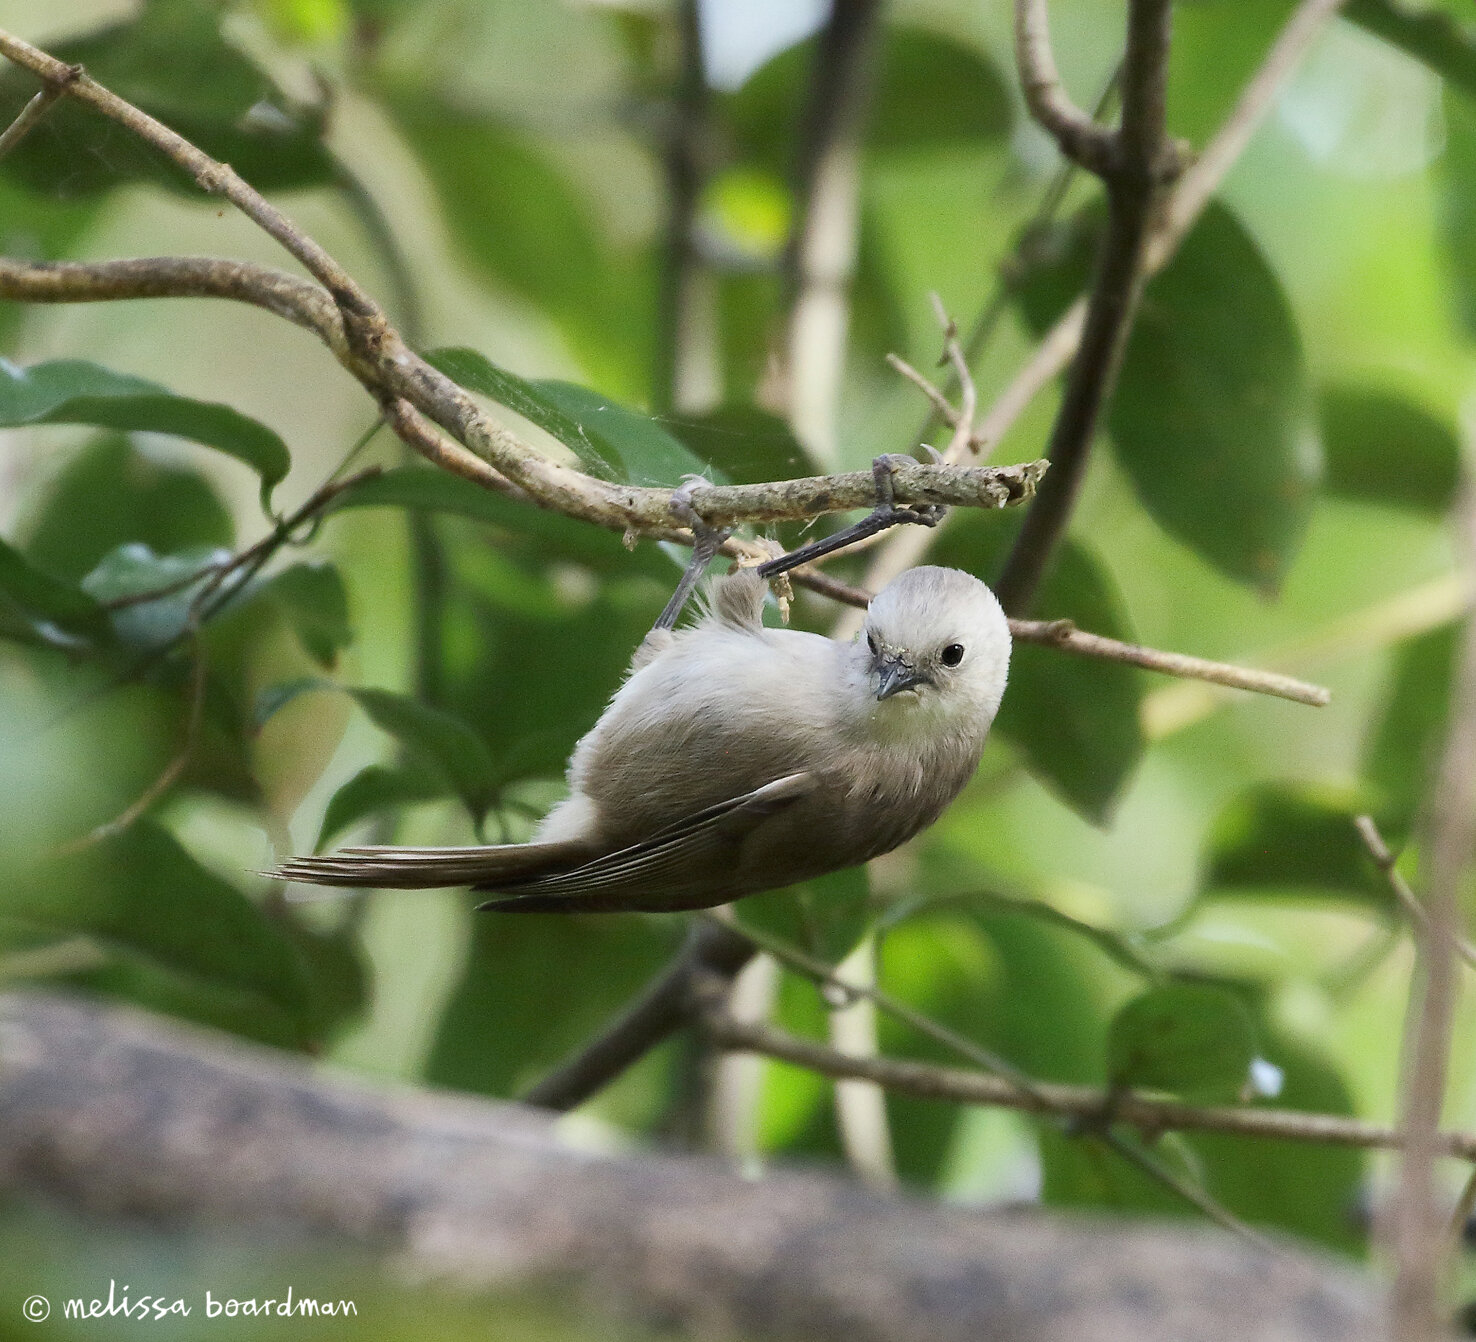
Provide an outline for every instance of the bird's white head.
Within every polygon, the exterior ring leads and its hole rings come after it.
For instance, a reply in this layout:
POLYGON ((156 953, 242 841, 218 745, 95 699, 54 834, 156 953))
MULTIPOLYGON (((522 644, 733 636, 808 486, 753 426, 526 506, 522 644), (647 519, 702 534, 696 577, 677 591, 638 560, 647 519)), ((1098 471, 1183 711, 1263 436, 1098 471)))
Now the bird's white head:
POLYGON ((1005 689, 1011 646, 1008 623, 996 597, 984 583, 961 570, 922 565, 902 573, 872 600, 857 644, 865 653, 866 684, 877 705, 896 704, 895 711, 909 716, 917 711, 984 730, 994 717, 1005 689))

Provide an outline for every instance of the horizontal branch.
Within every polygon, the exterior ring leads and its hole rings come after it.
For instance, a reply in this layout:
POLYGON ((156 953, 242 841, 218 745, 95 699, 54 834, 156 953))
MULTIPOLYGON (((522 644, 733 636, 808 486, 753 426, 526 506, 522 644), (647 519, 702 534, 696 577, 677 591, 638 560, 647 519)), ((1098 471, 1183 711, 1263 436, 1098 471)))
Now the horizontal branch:
MULTIPOLYGON (((1167 1131, 1197 1131, 1375 1149, 1400 1149, 1405 1136, 1395 1128, 1340 1116, 1283 1109, 1195 1105, 1128 1092, 1117 1096, 1098 1088, 1032 1081, 1027 1090, 1002 1077, 912 1060, 847 1055, 767 1026, 739 1021, 720 1011, 707 1011, 703 1026, 714 1042, 729 1050, 749 1052, 780 1060, 832 1078, 868 1080, 887 1089, 919 1097, 1099 1122, 1105 1116, 1149 1134, 1167 1131)), ((1444 1132, 1437 1137, 1439 1154, 1476 1162, 1476 1133, 1444 1132)))
MULTIPOLYGON (((469 394, 406 347, 391 329, 383 336, 381 357, 369 361, 348 339, 340 313, 319 287, 276 270, 233 260, 165 257, 90 263, 0 261, 0 298, 31 302, 58 303, 169 297, 220 297, 259 306, 314 332, 376 397, 399 436, 432 461, 502 493, 515 485, 531 503, 606 526, 643 531, 679 529, 668 488, 615 485, 549 461, 486 416, 469 394), (417 416, 432 419, 463 442, 497 474, 491 477, 466 461, 417 416)), ((692 505, 712 525, 807 520, 829 513, 873 506, 876 499, 875 479, 869 470, 751 485, 700 485, 692 505)), ((898 461, 891 478, 898 504, 1001 508, 1030 498, 1045 468, 1041 462, 1002 467, 965 467, 898 461)))

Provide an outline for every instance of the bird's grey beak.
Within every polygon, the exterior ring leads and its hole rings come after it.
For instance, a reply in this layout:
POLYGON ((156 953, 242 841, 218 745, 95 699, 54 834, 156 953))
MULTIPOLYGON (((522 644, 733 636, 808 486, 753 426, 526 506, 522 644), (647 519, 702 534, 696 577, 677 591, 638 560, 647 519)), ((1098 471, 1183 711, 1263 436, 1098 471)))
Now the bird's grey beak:
POLYGON ((922 684, 931 684, 930 678, 900 658, 884 654, 876 659, 874 666, 878 677, 876 695, 877 701, 883 701, 904 690, 910 689, 922 684))

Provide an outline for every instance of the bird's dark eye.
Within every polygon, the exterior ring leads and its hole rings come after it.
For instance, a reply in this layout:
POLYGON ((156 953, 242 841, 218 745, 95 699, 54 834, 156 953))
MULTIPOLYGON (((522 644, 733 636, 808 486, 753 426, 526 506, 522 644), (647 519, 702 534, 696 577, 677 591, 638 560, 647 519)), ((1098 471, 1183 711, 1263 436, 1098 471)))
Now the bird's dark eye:
POLYGON ((940 659, 943 665, 950 667, 958 666, 963 659, 965 650, 962 644, 952 643, 943 648, 940 659))

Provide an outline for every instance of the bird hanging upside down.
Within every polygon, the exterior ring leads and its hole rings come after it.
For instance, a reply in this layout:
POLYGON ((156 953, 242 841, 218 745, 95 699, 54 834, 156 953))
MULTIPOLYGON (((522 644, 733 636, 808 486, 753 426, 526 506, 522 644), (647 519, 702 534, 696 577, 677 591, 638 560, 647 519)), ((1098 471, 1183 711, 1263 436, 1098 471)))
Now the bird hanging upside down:
POLYGON ((504 912, 678 911, 708 907, 816 877, 887 853, 935 821, 973 775, 1006 684, 1011 642, 1006 617, 988 586, 960 570, 920 566, 902 574, 873 599, 860 635, 848 642, 762 625, 763 570, 740 570, 716 581, 709 610, 690 629, 655 628, 637 651, 627 678, 594 728, 577 744, 568 769, 570 796, 551 811, 527 844, 446 848, 360 847, 325 856, 292 858, 274 876, 322 885, 409 888, 468 886, 499 895, 479 907, 504 912))

